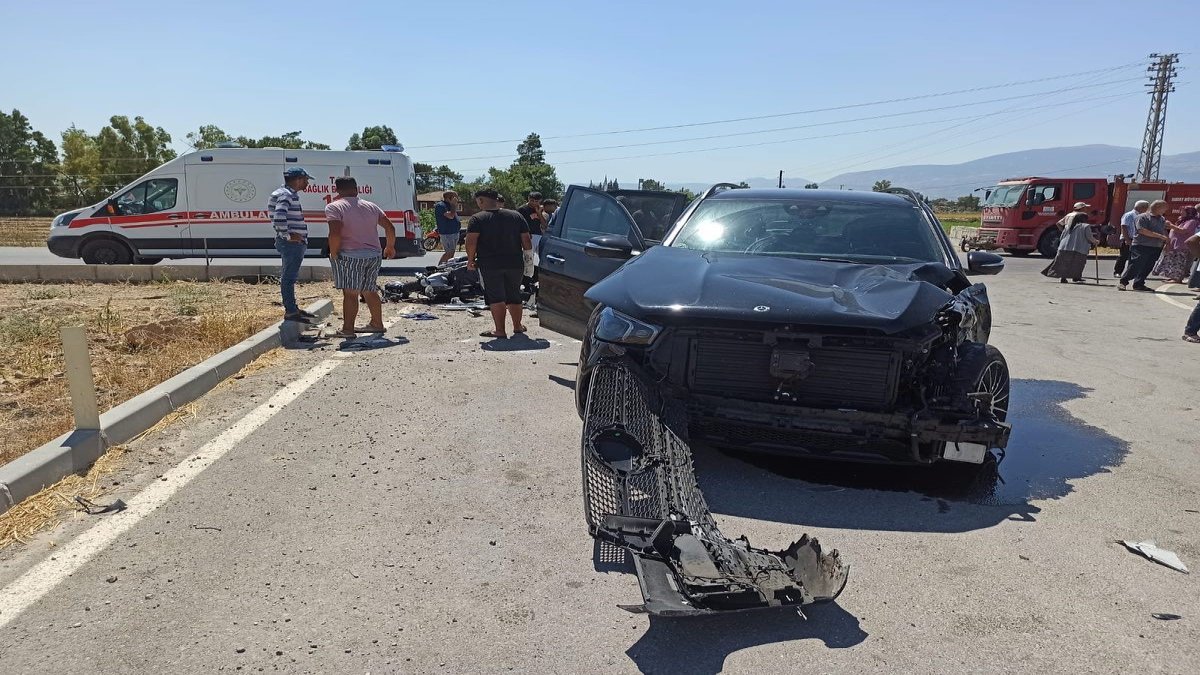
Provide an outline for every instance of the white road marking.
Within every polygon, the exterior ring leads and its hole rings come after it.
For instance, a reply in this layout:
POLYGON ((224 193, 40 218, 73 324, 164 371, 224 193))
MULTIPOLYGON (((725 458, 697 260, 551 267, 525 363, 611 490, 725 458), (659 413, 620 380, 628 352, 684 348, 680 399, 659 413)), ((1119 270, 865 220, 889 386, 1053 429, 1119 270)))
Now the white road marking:
POLYGON ((330 359, 323 361, 289 384, 202 447, 129 500, 124 511, 107 516, 67 544, 57 549, 53 557, 41 562, 0 591, 0 629, 6 625, 111 544, 119 537, 164 503, 205 469, 222 457, 339 365, 343 361, 330 359))
POLYGON ((1168 303, 1190 311, 1195 307, 1187 305, 1169 296, 1158 292, 1159 291, 1168 291, 1173 287, 1178 286, 1181 288, 1185 288, 1179 284, 1163 284, 1156 289, 1156 297, 1168 303))

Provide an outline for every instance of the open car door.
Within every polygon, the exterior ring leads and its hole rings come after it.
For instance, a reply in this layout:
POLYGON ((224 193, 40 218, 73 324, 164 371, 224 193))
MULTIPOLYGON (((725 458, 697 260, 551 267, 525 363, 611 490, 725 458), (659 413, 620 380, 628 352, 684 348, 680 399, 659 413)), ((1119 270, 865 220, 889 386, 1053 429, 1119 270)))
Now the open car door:
POLYGON ((542 239, 539 254, 539 280, 538 303, 539 322, 542 327, 571 337, 582 338, 592 309, 584 299, 584 293, 594 284, 618 269, 632 255, 637 255, 646 248, 646 242, 631 213, 613 195, 580 186, 569 186, 561 206, 542 239), (625 256, 618 253, 621 248, 627 248, 625 256))

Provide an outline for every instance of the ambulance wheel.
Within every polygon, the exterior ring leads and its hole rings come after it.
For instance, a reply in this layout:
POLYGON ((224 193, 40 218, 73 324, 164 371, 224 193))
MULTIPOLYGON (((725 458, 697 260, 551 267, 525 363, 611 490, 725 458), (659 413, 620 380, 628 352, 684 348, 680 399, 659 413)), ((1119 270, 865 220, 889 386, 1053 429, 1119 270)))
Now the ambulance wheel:
POLYGON ((83 244, 81 251, 81 257, 86 264, 130 264, 133 259, 133 254, 128 247, 118 241, 110 239, 94 239, 83 244))

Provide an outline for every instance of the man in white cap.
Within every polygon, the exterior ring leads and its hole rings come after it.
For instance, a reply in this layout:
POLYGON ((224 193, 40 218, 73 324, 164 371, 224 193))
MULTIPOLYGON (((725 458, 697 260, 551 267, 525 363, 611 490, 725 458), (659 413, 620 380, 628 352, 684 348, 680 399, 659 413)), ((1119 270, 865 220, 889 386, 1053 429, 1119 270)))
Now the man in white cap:
POLYGON ((1114 277, 1122 277, 1130 257, 1130 248, 1134 239, 1137 235, 1136 218, 1149 209, 1150 203, 1145 200, 1139 200, 1134 203, 1133 209, 1123 215, 1121 219, 1121 225, 1119 251, 1119 255, 1114 268, 1114 277))

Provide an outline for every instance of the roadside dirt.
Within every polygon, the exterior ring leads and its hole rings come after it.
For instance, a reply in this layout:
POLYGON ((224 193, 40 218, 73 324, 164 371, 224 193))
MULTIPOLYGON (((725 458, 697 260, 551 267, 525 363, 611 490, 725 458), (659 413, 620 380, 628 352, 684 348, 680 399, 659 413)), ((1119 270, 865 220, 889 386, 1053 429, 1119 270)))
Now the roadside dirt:
MULTIPOLYGON (((257 332, 281 317, 278 287, 272 284, 167 282, 144 284, 0 284, 0 464, 7 462, 71 429, 73 422, 61 352, 60 327, 69 325, 86 326, 100 409, 106 410, 257 332)), ((302 305, 330 295, 328 282, 298 285, 297 293, 302 305)))

